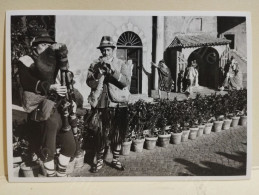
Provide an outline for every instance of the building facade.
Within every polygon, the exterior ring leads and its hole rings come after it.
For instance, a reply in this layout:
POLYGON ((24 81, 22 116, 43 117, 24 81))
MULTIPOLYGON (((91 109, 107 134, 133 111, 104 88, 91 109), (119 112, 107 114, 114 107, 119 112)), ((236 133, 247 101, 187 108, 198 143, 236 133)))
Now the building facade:
MULTIPOLYGON (((128 62, 133 64, 132 80, 130 90, 132 94, 140 94, 148 96, 152 89, 158 89, 158 75, 156 69, 152 68, 151 62, 158 63, 161 59, 165 59, 167 65, 171 70, 174 81, 177 82, 177 75, 180 70, 184 70, 188 63, 195 59, 198 63, 200 75, 199 80, 201 85, 211 88, 217 88, 219 84, 219 68, 224 65, 231 54, 229 53, 233 37, 231 35, 235 34, 235 39, 234 48, 246 59, 246 44, 242 40, 246 37, 245 26, 245 21, 232 24, 230 20, 227 28, 223 19, 215 16, 116 16, 56 16, 56 41, 64 43, 68 46, 70 68, 75 74, 75 87, 83 94, 86 106, 87 104, 87 98, 90 92, 90 88, 86 84, 86 78, 89 66, 93 60, 98 58, 102 53, 96 48, 99 44, 102 36, 107 35, 112 36, 117 43, 117 57, 128 62)), ((247 68, 244 64, 243 69, 247 68)))

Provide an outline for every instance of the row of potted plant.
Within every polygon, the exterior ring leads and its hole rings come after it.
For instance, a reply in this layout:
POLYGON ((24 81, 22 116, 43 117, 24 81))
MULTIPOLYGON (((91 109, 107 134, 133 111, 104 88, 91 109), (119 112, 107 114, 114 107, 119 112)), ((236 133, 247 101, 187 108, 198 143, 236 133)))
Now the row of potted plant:
POLYGON ((167 147, 171 141, 174 144, 179 144, 180 142, 184 142, 190 139, 192 140, 205 134, 210 134, 211 131, 218 132, 229 129, 231 125, 234 127, 239 124, 245 126, 247 118, 246 116, 247 112, 247 89, 232 91, 224 95, 219 94, 215 94, 208 96, 202 96, 198 94, 195 99, 189 99, 181 101, 173 100, 174 101, 164 100, 159 100, 152 103, 148 103, 140 100, 135 103, 128 106, 129 119, 128 126, 129 126, 126 139, 122 147, 122 154, 128 155, 131 147, 136 152, 142 152, 144 144, 146 149, 153 149, 157 144, 162 147, 167 147))

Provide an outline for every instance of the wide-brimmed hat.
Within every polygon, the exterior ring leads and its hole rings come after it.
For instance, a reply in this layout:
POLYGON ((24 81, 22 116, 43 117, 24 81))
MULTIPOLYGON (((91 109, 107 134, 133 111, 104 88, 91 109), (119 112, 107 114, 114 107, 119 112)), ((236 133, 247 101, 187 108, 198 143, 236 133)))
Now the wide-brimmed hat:
POLYGON ((51 44, 56 43, 48 33, 42 33, 42 34, 36 37, 35 38, 32 42, 32 46, 34 46, 41 43, 49 43, 51 44))
POLYGON ((110 47, 115 48, 116 47, 116 43, 113 41, 112 37, 108 36, 103 36, 101 40, 100 45, 96 48, 99 49, 107 47, 110 47))

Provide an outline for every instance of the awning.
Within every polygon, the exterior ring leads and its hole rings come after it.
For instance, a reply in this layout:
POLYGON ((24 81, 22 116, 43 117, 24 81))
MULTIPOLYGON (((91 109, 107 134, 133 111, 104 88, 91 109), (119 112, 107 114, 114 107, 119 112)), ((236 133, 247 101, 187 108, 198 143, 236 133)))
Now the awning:
POLYGON ((227 38, 217 38, 207 34, 197 34, 195 35, 177 35, 169 46, 169 48, 181 47, 182 48, 195 47, 208 46, 225 45, 230 43, 232 41, 225 39, 227 38))

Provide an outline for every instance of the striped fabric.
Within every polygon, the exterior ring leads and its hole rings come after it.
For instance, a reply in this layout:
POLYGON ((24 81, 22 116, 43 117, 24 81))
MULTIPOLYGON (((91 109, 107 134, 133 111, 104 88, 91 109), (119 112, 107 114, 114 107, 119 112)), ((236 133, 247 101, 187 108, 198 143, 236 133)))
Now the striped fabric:
POLYGON ((113 150, 113 158, 114 160, 118 160, 120 152, 119 150, 113 150))
POLYGON ((47 174, 47 177, 55 177, 56 175, 56 170, 55 169, 51 169, 47 168, 44 164, 44 168, 47 174))
POLYGON ((58 162, 57 171, 57 176, 60 177, 66 177, 67 175, 66 171, 67 167, 67 166, 62 165, 59 163, 58 162))

